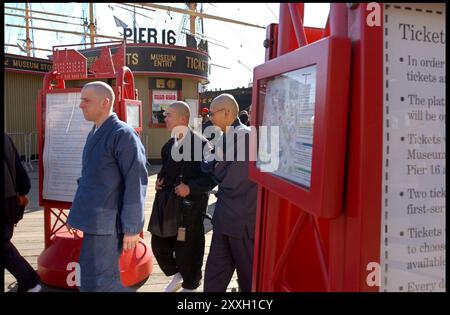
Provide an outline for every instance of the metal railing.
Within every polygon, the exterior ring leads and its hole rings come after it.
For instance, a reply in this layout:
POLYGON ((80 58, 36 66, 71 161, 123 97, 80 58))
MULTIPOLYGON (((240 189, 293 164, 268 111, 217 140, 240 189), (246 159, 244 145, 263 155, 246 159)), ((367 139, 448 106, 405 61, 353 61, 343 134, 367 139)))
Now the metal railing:
POLYGON ((33 170, 32 162, 38 161, 38 132, 7 132, 6 134, 11 138, 14 144, 17 149, 19 156, 24 158, 23 160, 21 159, 23 165, 27 171, 33 170))
POLYGON ((27 164, 28 162, 31 168, 32 168, 31 163, 34 162, 38 161, 38 133, 37 131, 33 131, 28 134, 29 138, 28 142, 29 148, 29 154, 27 164))
POLYGON ((148 156, 149 149, 148 146, 148 135, 144 135, 141 133, 140 137, 141 141, 144 146, 146 152, 147 158, 148 156))

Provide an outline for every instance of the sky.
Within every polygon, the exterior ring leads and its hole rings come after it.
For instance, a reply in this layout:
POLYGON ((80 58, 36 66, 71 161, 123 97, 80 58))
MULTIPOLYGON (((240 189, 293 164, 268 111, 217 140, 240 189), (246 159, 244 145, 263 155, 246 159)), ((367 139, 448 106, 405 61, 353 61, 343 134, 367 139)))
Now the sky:
MULTIPOLYGON (((248 87, 252 80, 252 71, 255 66, 264 63, 265 50, 262 44, 267 34, 265 29, 257 28, 208 19, 203 20, 203 34, 208 37, 211 68, 209 79, 210 83, 204 87, 208 90, 230 89, 240 87, 248 87)), ((228 18, 259 25, 265 27, 271 23, 278 23, 279 9, 279 3, 199 3, 197 7, 198 12, 202 9, 204 13, 228 18)), ((175 31, 177 40, 176 45, 185 46, 185 36, 179 31, 183 29, 183 14, 159 10, 153 11, 137 9, 136 21, 137 27, 163 29, 175 31)), ((102 35, 121 36, 123 29, 116 26, 113 16, 117 16, 131 28, 133 24, 133 13, 124 9, 132 10, 132 8, 121 4, 103 3, 96 3, 94 7, 95 16, 97 20, 97 32, 102 35)), ((74 17, 62 17, 38 13, 34 13, 35 17, 81 24, 83 16, 89 18, 88 4, 74 3, 30 3, 31 10, 55 13, 74 17)), ((51 50, 53 45, 59 45, 78 44, 82 43, 83 36, 62 33, 34 30, 32 36, 34 47, 47 49, 51 50)), ((329 4, 320 3, 306 4, 304 25, 315 27, 324 27, 328 16, 329 4)), ((7 26, 6 24, 25 25, 24 17, 5 16, 5 43, 14 45, 18 43, 24 45, 25 29, 7 26)), ((84 32, 83 26, 44 21, 33 19, 32 26, 37 27, 84 32)), ((5 12, 23 16, 25 12, 7 9, 8 7, 24 9, 24 3, 5 3, 5 12)), ((34 57, 46 59, 51 52, 35 50, 34 57)), ((4 46, 7 53, 26 55, 17 48, 4 46)), ((164 5, 186 9, 185 3, 157 3, 164 5)), ((184 28, 189 29, 189 20, 185 18, 184 28)), ((97 41, 106 41, 105 38, 97 41)))

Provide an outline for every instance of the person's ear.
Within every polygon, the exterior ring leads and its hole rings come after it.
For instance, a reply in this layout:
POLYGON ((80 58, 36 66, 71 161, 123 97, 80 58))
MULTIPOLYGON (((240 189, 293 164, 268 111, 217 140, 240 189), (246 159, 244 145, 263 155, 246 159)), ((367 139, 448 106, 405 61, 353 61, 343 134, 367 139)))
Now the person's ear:
POLYGON ((102 105, 104 108, 109 107, 109 98, 104 98, 102 104, 102 105))

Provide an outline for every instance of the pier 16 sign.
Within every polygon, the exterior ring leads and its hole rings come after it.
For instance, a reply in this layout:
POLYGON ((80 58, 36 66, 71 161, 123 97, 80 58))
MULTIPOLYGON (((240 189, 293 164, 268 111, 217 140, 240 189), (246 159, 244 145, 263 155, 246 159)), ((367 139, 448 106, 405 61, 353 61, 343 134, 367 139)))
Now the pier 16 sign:
MULTIPOLYGON (((136 45, 130 44, 126 46, 126 56, 125 61, 127 66, 136 74, 166 73, 176 75, 182 75, 193 76, 199 78, 205 83, 208 81, 209 68, 210 66, 209 61, 210 57, 206 53, 187 48, 175 46, 167 46, 147 44, 138 44, 136 45)), ((100 48, 95 48, 80 51, 88 60, 88 67, 100 56, 100 48)), ((117 48, 112 48, 110 53, 115 54, 117 48)))

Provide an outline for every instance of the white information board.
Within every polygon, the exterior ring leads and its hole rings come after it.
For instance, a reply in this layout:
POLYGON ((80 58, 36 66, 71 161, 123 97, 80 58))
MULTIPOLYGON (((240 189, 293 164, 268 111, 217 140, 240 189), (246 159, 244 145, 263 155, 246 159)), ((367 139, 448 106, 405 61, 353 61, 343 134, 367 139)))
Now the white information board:
POLYGON ((77 180, 81 175, 81 170, 82 154, 86 139, 88 134, 93 127, 93 123, 85 120, 82 111, 79 107, 80 102, 81 92, 72 92, 68 93, 48 93, 46 99, 45 124, 45 139, 43 151, 43 165, 44 169, 43 188, 43 198, 48 200, 72 202, 77 188, 77 180))
POLYGON ((131 126, 133 128, 139 128, 140 126, 140 111, 139 113, 140 108, 138 104, 133 104, 129 102, 126 102, 125 105, 126 105, 127 117, 127 124, 131 126))
MULTIPOLYGON (((271 172, 276 175, 310 189, 314 121, 316 84, 316 66, 314 65, 285 73, 260 83, 260 101, 263 108, 262 126, 269 126, 269 134, 272 126, 278 126, 279 130, 279 159, 278 170, 271 172)), ((267 148, 271 148, 270 137, 260 137, 260 146, 267 148)), ((262 170, 264 163, 270 158, 258 155, 257 167, 262 170)))
POLYGON ((384 62, 383 151, 383 163, 381 247, 381 284, 380 291, 399 292, 426 292, 445 291, 445 240, 446 230, 445 217, 446 207, 445 200, 446 144, 445 123, 446 114, 445 105, 445 84, 446 80, 445 63, 445 4, 402 3, 400 4, 384 4, 383 57, 384 62))

